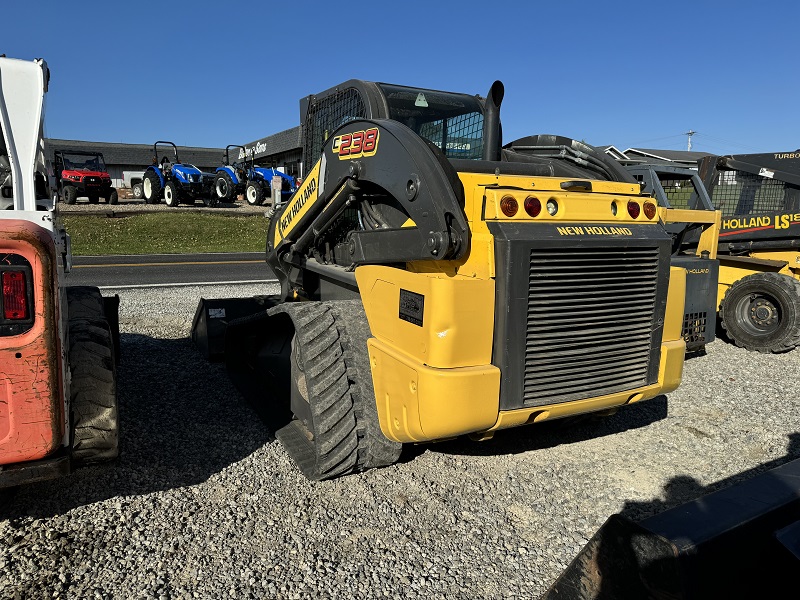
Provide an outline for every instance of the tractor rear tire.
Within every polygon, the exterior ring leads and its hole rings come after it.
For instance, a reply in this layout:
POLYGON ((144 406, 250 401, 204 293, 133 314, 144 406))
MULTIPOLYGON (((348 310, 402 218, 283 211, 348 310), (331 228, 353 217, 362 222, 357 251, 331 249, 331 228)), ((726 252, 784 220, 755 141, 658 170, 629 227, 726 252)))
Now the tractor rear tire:
MULTIPOLYGON (((309 406, 310 422, 293 421, 294 426, 304 432, 313 450, 305 456, 301 447, 288 448, 306 476, 314 480, 325 479, 396 463, 403 445, 387 439, 380 430, 366 344, 368 327, 361 303, 357 302, 308 302, 299 310, 293 311, 292 318, 295 324, 295 335, 292 347, 292 385, 309 406)), ((279 435, 283 443, 292 441, 279 435)))
POLYGON ((800 344, 800 281, 786 275, 771 272, 749 275, 734 283, 727 291, 721 304, 720 313, 723 328, 736 345, 751 351, 766 353, 779 353, 791 350, 800 344))
POLYGON ((215 177, 212 196, 220 201, 226 202, 232 202, 231 198, 234 196, 235 186, 230 175, 226 172, 222 171, 215 177))
POLYGON ((69 205, 73 205, 76 203, 78 195, 76 187, 71 186, 65 186, 62 191, 63 198, 65 203, 69 205))
POLYGON ((164 187, 164 198, 165 204, 169 207, 177 207, 180 203, 181 199, 180 192, 176 183, 172 181, 167 181, 164 187))
POLYGON ((143 197, 143 188, 142 183, 137 183, 133 185, 132 190, 132 194, 135 200, 136 199, 142 199, 143 197))
POLYGON ((106 199, 106 200, 109 205, 114 205, 118 204, 118 193, 116 189, 111 189, 106 199))
POLYGON ((108 461, 117 458, 119 450, 118 414, 114 349, 112 336, 108 323, 102 318, 86 319, 70 320, 69 327, 69 364, 71 376, 70 393, 70 410, 72 433, 71 454, 74 465, 83 465, 108 461))
POLYGON ((258 182, 248 182, 245 191, 245 198, 248 205, 253 206, 258 206, 262 204, 264 200, 264 191, 262 185, 258 182))
POLYGON ((148 170, 144 175, 142 184, 143 190, 143 195, 146 204, 156 204, 159 202, 162 189, 161 181, 156 173, 148 170))
POLYGON ((69 320, 104 318, 105 316, 103 298, 98 288, 91 286, 67 286, 66 292, 69 320))

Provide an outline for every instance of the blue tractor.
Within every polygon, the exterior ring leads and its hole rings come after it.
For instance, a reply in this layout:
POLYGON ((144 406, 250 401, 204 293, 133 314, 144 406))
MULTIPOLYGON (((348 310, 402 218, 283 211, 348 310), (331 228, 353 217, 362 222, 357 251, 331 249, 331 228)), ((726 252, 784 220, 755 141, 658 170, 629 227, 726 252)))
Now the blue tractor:
POLYGON ((238 194, 243 193, 248 204, 254 206, 261 205, 266 198, 271 196, 272 177, 278 174, 282 179, 281 199, 273 204, 279 205, 294 193, 296 186, 294 178, 275 169, 255 166, 251 153, 248 158, 245 147, 238 145, 228 145, 225 150, 224 166, 217 168, 213 188, 215 199, 221 202, 233 202, 238 194), (230 148, 240 148, 239 160, 244 159, 244 162, 230 161, 230 148))
POLYGON ((171 142, 159 141, 154 144, 154 157, 153 164, 146 169, 142 181, 144 199, 146 204, 157 204, 162 198, 169 207, 177 207, 182 201, 193 204, 198 197, 207 206, 216 206, 219 202, 213 193, 213 174, 201 172, 195 165, 180 163, 177 147, 171 142), (169 160, 166 153, 158 163, 158 145, 165 146, 171 146, 174 152, 174 162, 169 160))

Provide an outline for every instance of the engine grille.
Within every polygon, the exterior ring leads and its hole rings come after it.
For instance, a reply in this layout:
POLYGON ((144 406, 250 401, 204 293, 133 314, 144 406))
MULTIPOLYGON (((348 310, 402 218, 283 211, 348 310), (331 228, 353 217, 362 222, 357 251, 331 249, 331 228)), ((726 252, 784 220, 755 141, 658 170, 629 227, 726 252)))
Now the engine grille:
POLYGON ((533 249, 530 255, 530 266, 523 392, 523 404, 530 406, 584 399, 628 390, 648 384, 648 373, 651 354, 651 342, 659 272, 659 249, 655 247, 628 247, 624 248, 579 248, 533 249))

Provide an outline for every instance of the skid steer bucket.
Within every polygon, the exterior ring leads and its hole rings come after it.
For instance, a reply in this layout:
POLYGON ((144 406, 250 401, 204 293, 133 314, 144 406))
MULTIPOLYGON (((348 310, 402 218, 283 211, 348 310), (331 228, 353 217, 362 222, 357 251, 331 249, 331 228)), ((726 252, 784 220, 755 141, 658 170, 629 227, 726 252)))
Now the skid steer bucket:
POLYGON ((800 460, 795 460, 737 485, 729 487, 635 523, 618 514, 608 520, 543 596, 541 600, 638 599, 763 598, 795 598, 800 580, 800 460))
POLYGON ((225 337, 228 323, 237 319, 262 312, 278 303, 278 298, 274 296, 257 296, 248 298, 200 299, 193 321, 191 336, 193 342, 200 351, 208 360, 215 361, 224 360, 225 348, 225 337))

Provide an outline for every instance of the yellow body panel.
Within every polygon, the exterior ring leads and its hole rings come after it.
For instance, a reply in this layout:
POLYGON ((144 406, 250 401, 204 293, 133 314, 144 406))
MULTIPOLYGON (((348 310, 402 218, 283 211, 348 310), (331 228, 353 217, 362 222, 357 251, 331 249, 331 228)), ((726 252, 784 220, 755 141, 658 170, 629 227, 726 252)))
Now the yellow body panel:
POLYGON ((439 369, 427 366, 400 352, 395 347, 373 338, 368 341, 368 348, 381 430, 387 438, 401 442, 416 442, 446 438, 480 430, 491 426, 497 419, 499 400, 500 370, 491 365, 439 369))
POLYGON ((495 291, 494 281, 456 277, 433 273, 416 273, 385 266, 361 266, 356 269, 356 277, 372 335, 420 362, 438 369, 483 365, 491 362, 495 291), (398 310, 401 289, 424 296, 424 319, 421 325, 401 319, 398 310))
POLYGON ((703 252, 708 252, 710 259, 717 259, 719 235, 721 226, 722 216, 721 211, 692 210, 688 209, 670 209, 659 206, 658 211, 660 220, 665 223, 699 223, 703 225, 695 254, 700 257, 703 252))
MULTIPOLYGON (((653 200, 639 195, 640 186, 636 184, 592 180, 592 193, 567 192, 561 188, 561 184, 569 180, 563 178, 533 177, 462 172, 458 174, 464 189, 464 203, 465 213, 470 226, 470 253, 459 261, 423 261, 407 264, 409 270, 419 272, 437 272, 473 278, 490 279, 495 277, 494 240, 487 225, 487 221, 511 221, 562 224, 566 227, 576 224, 591 224, 599 229, 611 227, 623 227, 627 224, 657 224, 658 218, 649 221, 643 213, 635 220, 628 215, 626 207, 628 200, 633 200, 643 206, 644 202, 653 200), (499 203, 504 195, 512 195, 520 205, 515 217, 506 217, 499 209, 499 203), (525 198, 530 195, 536 196, 542 204, 541 214, 535 218, 528 216, 523 207, 525 198), (552 198, 559 204, 559 212, 552 216, 545 209, 546 202, 552 198), (617 215, 613 215, 611 205, 617 202, 617 215)), ((605 235, 603 231, 598 231, 598 235, 605 235)))
POLYGON ((686 292, 686 283, 687 273, 685 269, 678 267, 670 267, 670 281, 667 296, 667 302, 663 332, 662 341, 670 341, 682 339, 682 332, 686 292))

